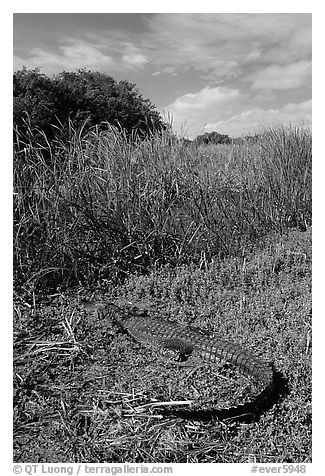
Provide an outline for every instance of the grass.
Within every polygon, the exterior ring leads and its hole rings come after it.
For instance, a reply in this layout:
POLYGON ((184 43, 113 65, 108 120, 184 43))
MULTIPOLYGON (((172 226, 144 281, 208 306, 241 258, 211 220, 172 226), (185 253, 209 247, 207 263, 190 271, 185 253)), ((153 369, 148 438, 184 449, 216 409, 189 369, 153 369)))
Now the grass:
POLYGON ((131 273, 146 274, 152 267, 167 264, 174 266, 192 263, 203 266, 212 261, 229 256, 235 256, 260 244, 270 232, 279 232, 295 227, 305 230, 311 223, 311 132, 307 129, 282 127, 263 131, 257 144, 205 147, 186 147, 167 134, 157 134, 144 141, 135 140, 131 142, 119 131, 113 129, 108 133, 100 134, 95 130, 85 135, 71 130, 71 142, 41 148, 34 144, 31 131, 30 143, 20 144, 15 153, 14 172, 14 259, 16 280, 27 289, 40 291, 44 287, 62 288, 77 284, 88 285, 103 279, 122 282, 131 273))
POLYGON ((242 258, 229 258, 204 269, 192 266, 154 270, 146 276, 132 276, 122 285, 97 289, 81 288, 77 291, 48 297, 48 302, 29 307, 17 300, 15 316, 15 370, 14 445, 15 461, 54 462, 272 462, 301 463, 311 460, 311 229, 305 232, 295 231, 268 239, 264 247, 242 258), (148 309, 151 314, 171 318, 182 324, 191 324, 239 343, 267 360, 272 360, 287 382, 288 389, 276 404, 257 421, 249 424, 232 421, 196 421, 173 417, 159 419, 160 407, 145 407, 147 403, 197 399, 198 395, 216 398, 220 406, 243 399, 248 383, 221 367, 216 369, 189 367, 179 368, 174 362, 133 342, 128 336, 119 334, 109 319, 102 321, 79 305, 82 298, 100 300, 134 301, 148 309))
POLYGON ((166 133, 153 135, 144 141, 128 140, 121 131, 110 129, 107 133, 74 131, 71 124, 69 143, 37 145, 31 130, 29 141, 22 143, 18 130, 14 160, 14 458, 16 462, 271 462, 301 463, 311 461, 311 134, 308 129, 285 127, 264 130, 256 143, 226 146, 186 146, 166 133), (103 319, 81 306, 83 299, 134 303, 156 316, 161 316, 220 335, 251 350, 265 360, 273 361, 285 384, 278 402, 251 424, 230 420, 201 421, 173 416, 161 418, 161 403, 194 400, 196 407, 213 404, 221 408, 244 401, 252 389, 250 380, 223 366, 203 366, 193 360, 181 366, 169 355, 160 355, 135 343, 126 335, 121 335, 110 318, 103 319))

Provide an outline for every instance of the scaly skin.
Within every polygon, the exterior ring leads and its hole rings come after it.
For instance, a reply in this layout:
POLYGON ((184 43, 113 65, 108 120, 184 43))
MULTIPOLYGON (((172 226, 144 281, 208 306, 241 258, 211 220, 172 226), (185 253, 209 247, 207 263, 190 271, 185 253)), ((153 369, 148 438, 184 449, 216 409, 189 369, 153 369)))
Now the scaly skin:
MULTIPOLYGON (((118 312, 113 312, 113 318, 116 323, 127 332, 136 340, 144 345, 159 348, 163 348, 177 351, 183 356, 196 355, 205 361, 213 363, 222 362, 226 362, 236 366, 241 372, 253 378, 258 384, 260 388, 260 393, 249 404, 238 405, 238 409, 242 408, 245 412, 247 408, 251 413, 260 405, 265 406, 268 399, 271 399, 275 389, 274 373, 273 366, 265 363, 252 354, 242 349, 235 344, 221 339, 210 337, 197 330, 181 327, 173 322, 161 319, 150 317, 136 308, 131 308, 126 315, 121 314, 121 309, 114 305, 114 307, 118 312)), ((111 313, 109 308, 113 309, 108 305, 101 309, 101 313, 111 313)), ((228 408, 227 411, 234 410, 228 408)))

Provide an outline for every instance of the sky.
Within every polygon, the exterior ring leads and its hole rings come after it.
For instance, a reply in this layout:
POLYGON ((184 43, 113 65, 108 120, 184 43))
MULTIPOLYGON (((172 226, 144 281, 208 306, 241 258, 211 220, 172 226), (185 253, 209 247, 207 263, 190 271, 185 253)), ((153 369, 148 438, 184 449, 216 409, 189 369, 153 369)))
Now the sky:
POLYGON ((63 71, 72 71, 83 68, 99 71, 111 75, 117 80, 127 80, 135 84, 144 98, 149 98, 166 120, 171 121, 175 132, 191 139, 202 133, 214 131, 234 137, 253 133, 262 127, 282 123, 311 125, 311 13, 92 13, 13 13, 14 70, 39 67, 43 73, 50 75, 63 71))

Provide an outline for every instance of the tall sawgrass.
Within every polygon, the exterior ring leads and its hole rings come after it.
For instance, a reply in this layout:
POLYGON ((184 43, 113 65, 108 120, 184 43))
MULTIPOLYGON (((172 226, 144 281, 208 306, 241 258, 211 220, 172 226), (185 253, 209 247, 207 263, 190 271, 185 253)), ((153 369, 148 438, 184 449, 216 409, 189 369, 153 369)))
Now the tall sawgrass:
POLYGON ((259 243, 271 231, 282 232, 291 227, 307 228, 311 223, 311 132, 306 128, 283 127, 265 130, 260 134, 257 144, 213 146, 186 146, 177 140, 167 131, 153 134, 145 140, 127 138, 122 131, 112 127, 104 133, 94 129, 86 134, 75 130, 70 123, 69 141, 41 145, 34 142, 32 130, 29 140, 19 141, 18 130, 14 158, 14 254, 15 276, 18 283, 35 287, 89 283, 99 280, 122 280, 131 272, 145 273, 153 266, 193 262, 206 267, 210 261, 241 253, 259 243))

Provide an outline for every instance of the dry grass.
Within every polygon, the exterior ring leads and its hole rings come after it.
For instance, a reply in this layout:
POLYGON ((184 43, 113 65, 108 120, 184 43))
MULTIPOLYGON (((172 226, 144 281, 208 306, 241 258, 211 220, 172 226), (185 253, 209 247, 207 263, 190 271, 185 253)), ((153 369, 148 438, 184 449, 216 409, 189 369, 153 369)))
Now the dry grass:
POLYGON ((304 230, 311 224, 311 133, 305 128, 288 128, 270 129, 261 134, 257 144, 205 147, 186 147, 166 133, 153 136, 144 141, 135 139, 131 142, 120 132, 114 129, 104 134, 93 131, 84 136, 71 128, 69 143, 38 147, 31 135, 30 143, 19 144, 14 160, 14 256, 16 284, 22 286, 25 290, 64 287, 82 283, 86 285, 105 279, 121 283, 131 273, 145 274, 154 266, 196 263, 200 267, 224 257, 238 255, 262 243, 265 236, 272 231, 281 232, 294 226, 304 230))

